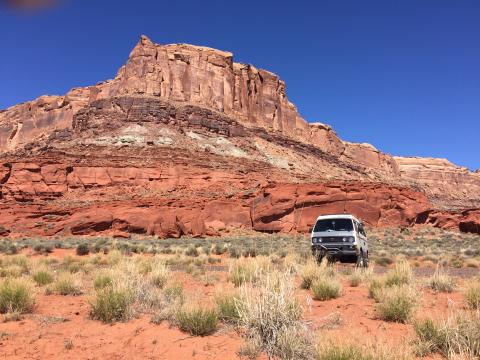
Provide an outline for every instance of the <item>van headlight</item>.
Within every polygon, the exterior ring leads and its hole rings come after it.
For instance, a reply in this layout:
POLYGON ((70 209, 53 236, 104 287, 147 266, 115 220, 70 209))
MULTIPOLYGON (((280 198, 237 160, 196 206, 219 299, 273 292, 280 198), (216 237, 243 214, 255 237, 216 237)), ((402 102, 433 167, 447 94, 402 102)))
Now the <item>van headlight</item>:
POLYGON ((321 243, 322 241, 322 239, 320 238, 312 238, 312 243, 316 244, 317 243, 321 243))
POLYGON ((343 237, 342 241, 345 242, 353 243, 355 242, 355 238, 353 237, 343 237))

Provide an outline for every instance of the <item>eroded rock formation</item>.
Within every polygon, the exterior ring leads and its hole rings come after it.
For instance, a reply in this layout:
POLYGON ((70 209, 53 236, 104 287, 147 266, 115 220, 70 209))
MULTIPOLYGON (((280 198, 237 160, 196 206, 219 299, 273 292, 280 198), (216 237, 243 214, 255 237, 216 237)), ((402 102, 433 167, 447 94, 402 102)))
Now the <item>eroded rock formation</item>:
POLYGON ((73 89, 63 96, 47 96, 0 111, 0 236, 112 233, 126 236, 130 233, 153 234, 161 237, 214 234, 230 227, 252 228, 261 231, 307 231, 318 214, 349 211, 375 226, 430 223, 440 227, 478 232, 478 211, 473 209, 480 207, 480 175, 439 159, 401 158, 382 153, 369 144, 357 144, 342 141, 330 126, 320 123, 307 123, 287 99, 284 82, 276 75, 249 65, 235 63, 231 53, 203 47, 182 44, 159 45, 142 36, 115 78, 89 87, 73 89))

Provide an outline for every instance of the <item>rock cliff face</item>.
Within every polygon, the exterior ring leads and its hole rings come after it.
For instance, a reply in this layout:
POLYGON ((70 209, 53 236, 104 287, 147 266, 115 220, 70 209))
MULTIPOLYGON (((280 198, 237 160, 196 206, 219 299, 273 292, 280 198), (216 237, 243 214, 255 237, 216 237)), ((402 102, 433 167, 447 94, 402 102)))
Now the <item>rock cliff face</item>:
POLYGON ((261 231, 307 231, 318 214, 349 211, 375 226, 429 223, 442 227, 478 232, 478 217, 476 211, 462 212, 457 209, 480 207, 480 175, 438 159, 395 158, 379 151, 369 144, 355 144, 342 141, 330 126, 320 123, 307 123, 287 99, 284 82, 270 72, 234 62, 231 53, 192 45, 156 45, 143 36, 115 78, 89 87, 73 89, 64 96, 47 96, 0 111, 0 236, 118 233, 141 233, 168 236, 216 234, 228 227, 252 228, 261 231), (457 212, 445 212, 453 207, 457 212))
POLYGON ((475 207, 479 207, 480 201, 480 173, 476 172, 472 172, 463 167, 456 166, 445 159, 422 158, 414 157, 409 158, 401 157, 395 157, 402 178, 422 188, 439 208, 446 209, 461 209, 475 207))

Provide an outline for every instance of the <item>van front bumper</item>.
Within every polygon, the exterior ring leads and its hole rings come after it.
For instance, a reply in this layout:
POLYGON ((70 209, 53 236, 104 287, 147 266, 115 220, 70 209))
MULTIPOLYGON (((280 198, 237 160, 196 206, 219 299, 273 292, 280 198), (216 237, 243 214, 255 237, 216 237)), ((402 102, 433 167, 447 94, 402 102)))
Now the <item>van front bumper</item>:
POLYGON ((311 246, 312 254, 316 255, 325 256, 325 255, 332 256, 357 256, 358 252, 357 248, 353 245, 335 244, 316 244, 311 246))

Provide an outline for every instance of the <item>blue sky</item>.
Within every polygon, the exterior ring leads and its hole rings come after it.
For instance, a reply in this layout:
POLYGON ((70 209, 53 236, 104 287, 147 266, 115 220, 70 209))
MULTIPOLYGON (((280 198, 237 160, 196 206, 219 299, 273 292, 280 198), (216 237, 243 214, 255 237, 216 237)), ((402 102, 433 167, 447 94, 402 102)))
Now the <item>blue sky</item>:
POLYGON ((0 9, 0 109, 47 94, 63 94, 72 87, 89 85, 113 77, 143 33, 158 43, 189 43, 208 46, 233 52, 236 61, 250 63, 276 73, 287 82, 287 94, 306 120, 330 123, 344 140, 371 143, 382 151, 396 155, 442 157, 472 169, 480 168, 479 144, 480 126, 480 0, 382 0, 282 1, 265 0, 232 2, 228 1, 157 1, 65 0, 55 6, 33 12, 14 10, 5 6, 0 9))

